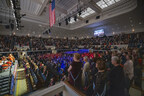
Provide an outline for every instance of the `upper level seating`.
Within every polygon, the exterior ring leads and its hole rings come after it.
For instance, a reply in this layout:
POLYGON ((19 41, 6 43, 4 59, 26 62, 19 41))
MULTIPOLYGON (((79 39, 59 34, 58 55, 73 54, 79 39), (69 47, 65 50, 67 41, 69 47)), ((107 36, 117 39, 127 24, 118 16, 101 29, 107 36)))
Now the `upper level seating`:
MULTIPOLYGON (((51 38, 31 37, 25 36, 27 37, 21 36, 22 37, 14 36, 1 36, 0 41, 0 51, 9 51, 11 47, 11 42, 14 37, 15 43, 15 45, 24 46, 31 46, 29 47, 33 50, 47 50, 46 46, 55 46, 57 50, 58 49, 70 49, 79 48, 79 46, 83 46, 88 49, 91 48, 95 48, 94 44, 95 45, 99 45, 103 46, 105 45, 107 47, 111 47, 111 45, 119 45, 128 44, 130 48, 131 47, 139 47, 144 46, 144 37, 143 39, 144 34, 142 33, 135 33, 131 34, 121 34, 112 36, 96 37, 89 38, 77 39, 79 38, 74 39, 70 39, 66 38, 67 39, 57 38, 51 38)), ((15 47, 12 49, 11 50, 15 51, 17 50, 15 47)))

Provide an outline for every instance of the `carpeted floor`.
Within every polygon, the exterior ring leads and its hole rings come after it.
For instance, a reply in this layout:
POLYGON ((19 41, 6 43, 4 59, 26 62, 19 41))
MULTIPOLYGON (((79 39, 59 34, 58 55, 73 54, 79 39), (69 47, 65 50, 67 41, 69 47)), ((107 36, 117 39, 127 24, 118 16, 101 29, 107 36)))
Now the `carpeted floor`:
POLYGON ((15 96, 21 96, 26 93, 27 93, 27 88, 26 77, 24 72, 24 68, 18 68, 17 71, 18 73, 17 78, 17 82, 16 87, 15 96))

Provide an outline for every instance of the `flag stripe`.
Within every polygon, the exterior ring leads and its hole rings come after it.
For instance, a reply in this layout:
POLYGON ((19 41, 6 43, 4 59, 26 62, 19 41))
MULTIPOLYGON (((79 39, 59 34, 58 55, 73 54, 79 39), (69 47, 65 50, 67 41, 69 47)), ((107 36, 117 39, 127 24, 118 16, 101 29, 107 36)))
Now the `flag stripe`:
POLYGON ((53 0, 49 7, 49 22, 51 28, 55 23, 55 0, 53 0))

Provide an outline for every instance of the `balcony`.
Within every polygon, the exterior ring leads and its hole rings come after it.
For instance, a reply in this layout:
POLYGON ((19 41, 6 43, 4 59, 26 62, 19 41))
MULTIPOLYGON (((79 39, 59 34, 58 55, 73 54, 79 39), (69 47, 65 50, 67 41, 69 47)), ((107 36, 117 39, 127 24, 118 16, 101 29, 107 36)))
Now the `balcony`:
POLYGON ((76 88, 71 85, 66 81, 65 82, 61 82, 55 85, 45 89, 41 90, 39 90, 29 95, 30 96, 56 96, 54 95, 58 94, 62 92, 62 96, 86 96, 86 95, 76 88))

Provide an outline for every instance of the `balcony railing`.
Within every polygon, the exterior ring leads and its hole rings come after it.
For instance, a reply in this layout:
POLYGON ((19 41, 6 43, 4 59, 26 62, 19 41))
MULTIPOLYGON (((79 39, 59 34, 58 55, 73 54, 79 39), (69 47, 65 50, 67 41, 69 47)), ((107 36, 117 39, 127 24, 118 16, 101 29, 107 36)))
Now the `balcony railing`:
POLYGON ((41 90, 39 90, 29 95, 30 96, 56 96, 54 95, 58 94, 62 92, 63 96, 85 96, 85 94, 83 93, 78 89, 69 84, 66 80, 65 82, 61 82, 55 85, 45 89, 41 90))

